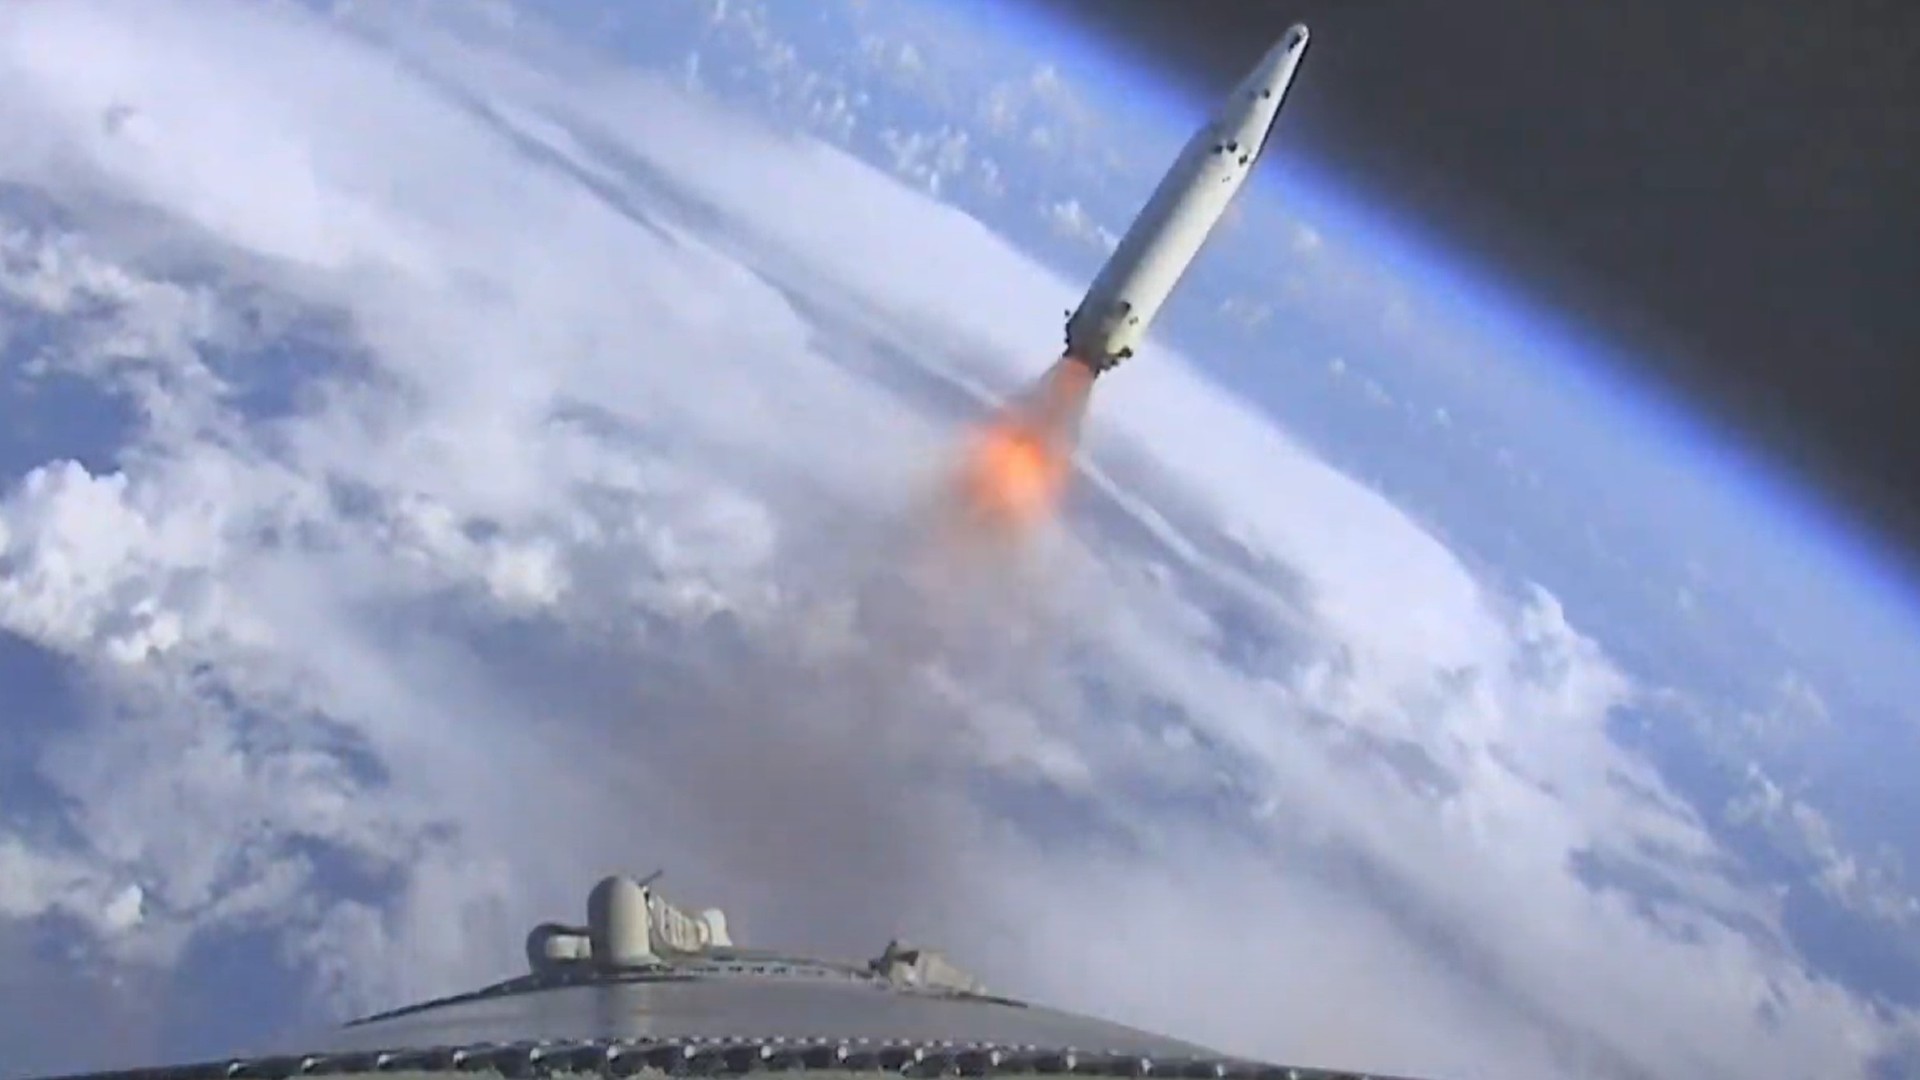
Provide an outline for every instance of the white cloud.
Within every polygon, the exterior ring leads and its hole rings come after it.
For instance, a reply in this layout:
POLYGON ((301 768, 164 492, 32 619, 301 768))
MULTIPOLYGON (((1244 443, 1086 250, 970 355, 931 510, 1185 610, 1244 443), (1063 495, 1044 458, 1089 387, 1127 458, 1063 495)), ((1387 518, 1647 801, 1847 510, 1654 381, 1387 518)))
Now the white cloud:
POLYGON ((891 156, 892 167, 900 175, 909 179, 938 197, 945 184, 967 172, 969 165, 969 137, 966 132, 943 126, 937 130, 926 132, 905 132, 889 129, 882 132, 881 140, 891 156))
POLYGON ((1047 205, 1046 216, 1051 228, 1056 234, 1093 247, 1103 252, 1112 252, 1118 244, 1118 236, 1092 219, 1077 199, 1069 198, 1047 205))
POLYGON ((1220 302, 1216 309, 1221 317, 1248 332, 1256 331, 1271 321, 1275 312, 1272 304, 1240 296, 1232 296, 1220 302))
MULTIPOLYGON (((518 54, 386 7, 364 15, 410 62, 286 8, 137 2, 8 7, 0 18, 0 179, 64 197, 76 227, 0 231, 0 295, 45 317, 89 310, 92 329, 47 362, 142 404, 134 438, 111 465, 83 466, 56 449, 0 499, 0 628, 75 665, 82 707, 32 734, 37 774, 65 799, 66 834, 0 832, 0 910, 12 919, 81 914, 116 963, 165 967, 193 937, 267 926, 337 1006, 384 1004, 513 971, 526 923, 574 910, 584 883, 608 866, 667 863, 691 900, 729 902, 750 940, 869 948, 904 926, 979 958, 991 982, 1268 1055, 1491 1076, 1535 1076, 1582 1056, 1604 1071, 1843 1074, 1890 1026, 1759 938, 1736 933, 1684 899, 1658 904, 1660 921, 1569 871, 1582 851, 1642 858, 1686 897, 1773 911, 1710 868, 1718 850, 1647 768, 1606 739, 1608 713, 1639 693, 1544 591, 1504 598, 1390 501, 1328 467, 1167 349, 1103 387, 1092 422, 1093 492, 1104 509, 997 573, 915 593, 910 506, 942 464, 951 421, 913 402, 1025 376, 1045 364, 1072 291, 967 217, 822 144, 791 137, 584 53, 518 54), (304 353, 306 393, 281 416, 249 415, 229 353, 252 342, 256 293, 329 327, 304 353), (1129 843, 1058 837, 1059 823, 974 799, 969 770, 1039 786, 1129 843), (1130 522, 1148 542, 1092 534, 1090 521, 1130 522), (124 107, 142 121, 134 140, 100 120, 124 107), (176 269, 190 258, 217 279, 192 285, 176 269)), ((921 181, 970 166, 967 133, 956 129, 893 163, 921 181)))
POLYGON ((992 159, 983 156, 976 160, 975 167, 977 182, 982 192, 990 198, 997 198, 1006 193, 1006 185, 1000 165, 992 159))
POLYGON ((870 62, 890 67, 906 78, 910 79, 922 73, 926 65, 917 46, 911 41, 893 41, 881 34, 869 33, 862 36, 859 47, 863 57, 870 62))
POLYGON ((1368 377, 1364 380, 1362 388, 1363 393, 1369 403, 1380 407, 1392 407, 1395 403, 1395 399, 1376 378, 1368 377))

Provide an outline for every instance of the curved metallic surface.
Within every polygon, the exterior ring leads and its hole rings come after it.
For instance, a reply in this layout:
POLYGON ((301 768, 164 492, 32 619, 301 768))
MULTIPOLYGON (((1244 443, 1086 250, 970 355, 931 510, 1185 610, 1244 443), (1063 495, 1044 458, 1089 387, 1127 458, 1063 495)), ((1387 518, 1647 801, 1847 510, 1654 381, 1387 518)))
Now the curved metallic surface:
POLYGON ((305 1076, 406 1078, 448 1075, 514 1077, 742 1076, 763 1072, 806 1072, 823 1080, 849 1080, 857 1074, 891 1074, 910 1077, 1164 1077, 1203 1080, 1397 1080, 1373 1074, 1280 1066, 1225 1058, 1152 1056, 981 1044, 968 1045, 897 1042, 733 1042, 587 1040, 439 1046, 423 1049, 296 1054, 94 1074, 64 1080, 280 1080, 305 1076))
POLYGON ((568 985, 531 985, 504 993, 475 995, 358 1022, 286 1049, 335 1051, 528 1040, 753 1041, 821 1039, 846 1042, 893 1040, 914 1043, 981 1043, 1089 1048, 1117 1053, 1214 1057, 1208 1049, 1082 1016, 991 997, 900 991, 874 979, 846 975, 729 973, 703 975, 675 973, 648 978, 601 977, 568 985))

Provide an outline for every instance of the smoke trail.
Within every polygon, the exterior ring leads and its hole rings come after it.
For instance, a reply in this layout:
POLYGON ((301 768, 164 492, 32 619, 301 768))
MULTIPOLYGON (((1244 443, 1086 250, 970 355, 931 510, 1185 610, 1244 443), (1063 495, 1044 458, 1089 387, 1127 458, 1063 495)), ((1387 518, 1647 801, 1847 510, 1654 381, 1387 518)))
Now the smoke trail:
POLYGON ((874 948, 890 933, 945 939, 960 933, 993 898, 981 870, 994 824, 966 786, 983 750, 979 711, 1003 704, 1046 711, 1062 672, 1055 566, 1043 533, 1057 518, 1093 377, 1084 364, 1063 358, 1000 408, 963 431, 957 451, 887 513, 822 514, 807 525, 805 570, 781 585, 786 599, 764 622, 731 617, 683 648, 639 690, 646 754, 668 766, 652 773, 644 797, 650 819, 672 823, 689 846, 646 860, 671 863, 688 896, 724 896, 739 918, 744 939, 837 953, 874 948))

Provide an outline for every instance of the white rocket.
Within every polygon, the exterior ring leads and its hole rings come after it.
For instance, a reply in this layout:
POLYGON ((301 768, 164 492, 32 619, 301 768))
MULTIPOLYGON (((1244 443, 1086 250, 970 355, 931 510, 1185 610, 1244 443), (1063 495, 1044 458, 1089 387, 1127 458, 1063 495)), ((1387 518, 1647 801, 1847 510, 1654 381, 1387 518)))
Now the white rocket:
POLYGON ((1066 324, 1066 353, 1098 374, 1128 358, 1238 192, 1264 148, 1310 37, 1305 25, 1293 25, 1236 88, 1205 126, 1190 140, 1136 218, 1066 324))

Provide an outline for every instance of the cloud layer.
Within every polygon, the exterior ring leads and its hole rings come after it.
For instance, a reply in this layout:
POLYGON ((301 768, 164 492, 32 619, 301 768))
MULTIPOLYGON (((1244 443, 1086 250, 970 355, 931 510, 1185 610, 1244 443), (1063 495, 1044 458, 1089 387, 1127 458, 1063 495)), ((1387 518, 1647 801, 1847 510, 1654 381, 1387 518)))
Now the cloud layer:
MULTIPOLYGON (((384 1005, 512 973, 527 925, 573 912, 594 875, 666 864, 680 896, 728 905, 749 940, 859 952, 898 932, 941 940, 998 986, 1272 1058, 1463 1075, 1844 1075, 1897 1030, 1784 952, 1773 900, 1744 888, 1694 815, 1605 733, 1609 712, 1642 694, 1542 589, 1502 594, 1399 507, 1326 465, 1166 349, 1101 389, 1085 491, 1065 526, 1013 560, 975 565, 928 540, 923 506, 956 424, 978 399, 1047 364, 1071 290, 976 221, 836 149, 578 48, 533 23, 386 7, 319 17, 288 6, 79 1, 0 10, 0 176, 0 315, 10 409, 77 392, 104 431, 48 430, 0 499, 0 646, 40 673, 9 717, 0 838, 0 947, 46 976, 0 981, 4 1015, 51 980, 150 1033, 121 1052, 208 1052, 216 1031, 139 1006, 151 983, 204 987, 223 941, 269 950, 295 1020, 384 1005), (1669 884, 1663 898, 1593 885, 1594 862, 1669 884)), ((28 1064, 97 1065, 78 1050, 0 1028, 28 1064)))

